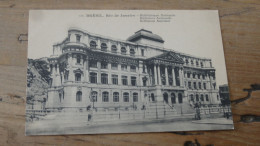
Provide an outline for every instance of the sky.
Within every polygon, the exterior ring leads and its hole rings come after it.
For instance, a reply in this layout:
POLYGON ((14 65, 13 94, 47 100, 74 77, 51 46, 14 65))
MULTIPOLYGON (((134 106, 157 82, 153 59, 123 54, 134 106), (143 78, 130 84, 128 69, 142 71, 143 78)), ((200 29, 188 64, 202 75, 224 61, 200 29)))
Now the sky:
POLYGON ((165 48, 199 57, 203 57, 212 59, 212 64, 216 70, 216 79, 218 85, 227 84, 227 79, 226 70, 221 33, 220 28, 218 11, 214 10, 170 10, 166 11, 154 10, 144 10, 146 11, 134 10, 117 11, 113 10, 30 10, 29 23, 29 34, 28 57, 34 59, 44 57, 48 57, 53 53, 52 45, 60 42, 66 38, 70 27, 77 27, 92 33, 117 39, 125 40, 137 31, 141 29, 149 30, 165 39, 164 46, 165 48), (141 22, 141 17, 149 15, 149 18, 154 18, 155 22, 141 22), (167 22, 157 22, 157 17, 162 18, 166 18, 167 22), (93 17, 94 14, 103 17, 93 17))

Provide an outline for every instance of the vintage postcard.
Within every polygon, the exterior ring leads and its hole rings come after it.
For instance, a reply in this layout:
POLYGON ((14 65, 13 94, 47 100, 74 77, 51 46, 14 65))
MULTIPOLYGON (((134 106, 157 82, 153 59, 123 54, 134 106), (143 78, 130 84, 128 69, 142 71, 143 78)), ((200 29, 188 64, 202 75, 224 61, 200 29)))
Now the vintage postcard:
POLYGON ((155 132, 234 129, 230 104, 226 69, 220 27, 218 11, 214 10, 31 10, 29 18, 29 34, 27 80, 26 135, 47 135, 117 133, 155 132))

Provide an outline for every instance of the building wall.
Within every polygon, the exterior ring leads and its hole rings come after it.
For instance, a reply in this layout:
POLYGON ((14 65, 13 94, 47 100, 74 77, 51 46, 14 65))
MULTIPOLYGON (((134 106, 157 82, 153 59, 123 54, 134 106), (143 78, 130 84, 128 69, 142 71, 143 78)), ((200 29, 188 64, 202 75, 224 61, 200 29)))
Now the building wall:
MULTIPOLYGON (((203 58, 199 58, 192 56, 174 52, 175 56, 179 57, 183 62, 183 64, 178 64, 174 71, 176 76, 175 79, 180 82, 180 84, 171 85, 168 83, 162 85, 160 78, 170 79, 162 76, 167 76, 169 68, 164 64, 154 65, 148 64, 147 59, 169 52, 165 49, 159 47, 155 48, 152 46, 135 43, 97 36, 78 30, 69 30, 67 38, 60 44, 56 44, 53 49, 54 50, 53 55, 49 58, 51 75, 52 79, 51 86, 48 93, 48 98, 46 108, 73 108, 71 107, 83 108, 89 106, 93 106, 93 102, 90 101, 91 92, 95 90, 98 94, 97 102, 94 102, 95 107, 111 108, 122 107, 129 107, 136 105, 139 109, 143 105, 153 101, 164 101, 164 95, 167 94, 169 103, 173 103, 172 101, 171 94, 174 94, 176 99, 176 103, 179 103, 178 95, 181 95, 183 103, 194 104, 197 102, 204 104, 219 104, 220 102, 215 76, 215 70, 212 66, 210 59, 203 58), (90 83, 90 73, 94 73, 97 73, 97 83, 90 83), (108 84, 101 84, 101 74, 108 74, 108 84), (102 100, 102 92, 109 92, 109 102, 103 102, 102 100), (118 75, 118 85, 113 85, 111 77, 114 74, 118 75), (122 85, 121 75, 124 75, 128 77, 128 85, 122 85), (113 92, 119 92, 119 102, 113 102, 113 92), (129 102, 123 102, 123 92, 129 92, 129 102), (78 91, 82 92, 82 101, 76 101, 76 95, 78 91), (131 76, 136 77, 136 85, 132 87, 131 82, 131 76), (138 102, 133 102, 133 93, 138 93, 138 102), (97 67, 90 67, 90 61, 97 61, 97 67), (101 62, 107 62, 107 69, 101 69, 101 62), (119 65, 117 70, 112 69, 112 65, 115 61, 119 65), (101 43, 105 43, 107 46, 106 50, 101 50, 101 43), (120 66, 123 64, 127 65, 127 70, 123 71, 120 66), (76 81, 76 74, 80 74, 81 78, 80 81, 76 81), (121 54, 121 49, 123 46, 126 50, 126 54, 121 54), (112 51, 112 45, 115 45, 117 49, 116 53, 112 51), (95 49, 90 44, 94 40, 96 44, 95 49), (143 85, 143 79, 147 77, 146 86, 143 85), (136 71, 131 71, 131 66, 136 66, 136 71), (136 53, 130 54, 131 48, 136 53), (196 100, 196 95, 199 95, 199 100, 196 100), (199 88, 199 83, 201 83, 202 88, 199 88), (207 83, 205 89, 203 83, 207 83), (203 74, 206 78, 201 78, 203 74), (187 85, 191 81, 191 86, 187 85), (206 95, 208 96, 208 100, 206 100, 206 95), (192 95, 194 100, 190 99, 192 95), (194 87, 194 83, 196 84, 196 88, 194 87), (189 78, 187 75, 191 74, 189 78), (152 94, 154 98, 152 101, 152 94)), ((169 65, 174 67, 175 64, 169 65)))

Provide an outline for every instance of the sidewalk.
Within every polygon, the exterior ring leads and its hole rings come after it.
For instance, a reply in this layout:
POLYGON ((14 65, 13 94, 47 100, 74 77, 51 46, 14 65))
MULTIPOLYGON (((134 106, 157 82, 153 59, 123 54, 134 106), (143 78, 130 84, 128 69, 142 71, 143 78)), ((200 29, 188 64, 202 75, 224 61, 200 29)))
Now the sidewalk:
POLYGON ((203 124, 220 124, 227 125, 231 124, 232 126, 233 122, 232 118, 228 119, 224 118, 217 118, 215 119, 208 119, 198 120, 192 121, 192 123, 203 124))

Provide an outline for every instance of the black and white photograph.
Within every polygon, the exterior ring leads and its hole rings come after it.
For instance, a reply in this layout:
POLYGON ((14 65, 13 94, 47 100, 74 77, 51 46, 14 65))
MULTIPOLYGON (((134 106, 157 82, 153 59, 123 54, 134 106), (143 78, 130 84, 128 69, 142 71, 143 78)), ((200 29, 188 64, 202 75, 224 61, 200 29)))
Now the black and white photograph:
POLYGON ((217 10, 30 10, 29 18, 27 83, 26 118, 26 135, 50 135, 83 134, 130 133, 183 131, 220 130, 230 130, 234 129, 229 96, 228 82, 218 12, 217 10))

